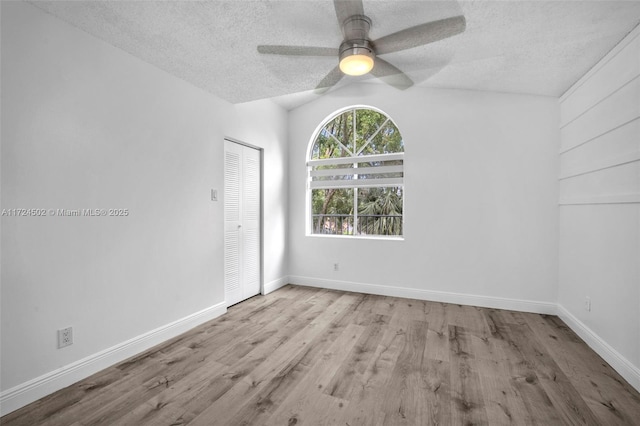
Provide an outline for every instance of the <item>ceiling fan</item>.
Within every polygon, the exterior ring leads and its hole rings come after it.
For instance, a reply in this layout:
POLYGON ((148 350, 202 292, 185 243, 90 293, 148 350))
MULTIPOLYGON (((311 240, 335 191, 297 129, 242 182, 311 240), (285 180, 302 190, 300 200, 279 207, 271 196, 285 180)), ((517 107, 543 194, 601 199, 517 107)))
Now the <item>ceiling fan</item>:
POLYGON ((374 40, 369 39, 369 31, 371 27, 371 20, 365 15, 362 0, 334 0, 334 5, 339 25, 342 29, 344 39, 338 48, 306 46, 260 45, 256 48, 260 54, 299 56, 338 56, 339 64, 327 74, 317 86, 315 91, 324 92, 339 82, 344 75, 358 76, 370 73, 374 76, 382 79, 388 84, 400 89, 405 89, 413 85, 413 81, 399 69, 379 56, 412 48, 445 39, 463 32, 467 26, 463 15, 425 23, 390 34, 374 40))

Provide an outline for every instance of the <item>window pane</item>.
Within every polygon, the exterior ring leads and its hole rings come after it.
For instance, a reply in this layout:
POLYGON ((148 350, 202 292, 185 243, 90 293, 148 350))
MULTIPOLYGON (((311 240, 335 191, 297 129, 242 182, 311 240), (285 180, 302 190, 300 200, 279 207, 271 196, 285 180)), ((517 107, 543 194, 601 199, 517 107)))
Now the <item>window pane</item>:
POLYGON ((380 188, 362 188, 358 189, 358 216, 357 233, 360 235, 389 235, 398 236, 403 235, 403 187, 382 187, 380 188))
POLYGON ((362 154, 365 155, 369 154, 368 149, 367 141, 375 135, 379 134, 380 129, 387 120, 386 116, 376 111, 370 110, 360 109, 356 111, 356 153, 364 147, 362 154))
POLYGON ((328 234, 349 235, 353 235, 353 223, 354 219, 353 214, 353 189, 348 188, 346 189, 316 189, 312 190, 312 225, 313 233, 318 234, 328 234))
POLYGON ((366 140, 371 139, 362 151, 360 155, 367 155, 391 153, 404 151, 404 147, 402 138, 395 124, 390 120, 385 123, 386 117, 382 116, 383 119, 378 124, 383 127, 376 133, 372 132, 371 135, 374 137, 369 136, 366 140))
POLYGON ((325 125, 318 135, 313 148, 312 159, 316 159, 335 158, 351 156, 353 153, 353 123, 352 119, 353 115, 353 111, 348 111, 335 118, 325 125))

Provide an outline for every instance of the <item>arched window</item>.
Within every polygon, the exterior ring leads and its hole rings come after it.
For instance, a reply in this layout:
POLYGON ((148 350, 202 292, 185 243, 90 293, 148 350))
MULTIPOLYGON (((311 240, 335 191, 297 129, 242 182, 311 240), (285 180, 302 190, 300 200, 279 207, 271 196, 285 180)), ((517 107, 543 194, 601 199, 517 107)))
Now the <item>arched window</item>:
POLYGON ((403 173, 404 142, 398 129, 392 120, 380 111, 365 107, 352 107, 330 116, 315 134, 311 145, 307 164, 308 170, 309 234, 363 236, 388 236, 401 237, 403 233, 403 202, 404 198, 403 173))

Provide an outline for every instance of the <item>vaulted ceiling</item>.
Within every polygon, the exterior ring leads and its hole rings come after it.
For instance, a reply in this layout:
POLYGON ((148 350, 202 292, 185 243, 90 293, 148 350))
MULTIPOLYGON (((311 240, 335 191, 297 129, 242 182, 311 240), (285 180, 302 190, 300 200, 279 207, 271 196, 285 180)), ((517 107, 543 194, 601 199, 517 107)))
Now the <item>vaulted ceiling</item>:
MULTIPOLYGON (((161 69, 233 103, 272 98, 289 109, 320 96, 312 90, 337 63, 337 58, 291 57, 259 54, 256 47, 263 44, 337 47, 343 39, 331 0, 263 1, 91 1, 35 1, 31 3, 83 30, 161 69)), ((559 96, 586 72, 640 22, 640 1, 437 1, 363 0, 365 12, 372 20, 371 39, 377 38, 422 23, 463 14, 468 24, 465 33, 432 44, 386 55, 384 59, 406 72, 419 87, 454 88, 559 96)), ((380 83, 377 79, 368 76, 344 78, 338 86, 359 82, 380 83)))

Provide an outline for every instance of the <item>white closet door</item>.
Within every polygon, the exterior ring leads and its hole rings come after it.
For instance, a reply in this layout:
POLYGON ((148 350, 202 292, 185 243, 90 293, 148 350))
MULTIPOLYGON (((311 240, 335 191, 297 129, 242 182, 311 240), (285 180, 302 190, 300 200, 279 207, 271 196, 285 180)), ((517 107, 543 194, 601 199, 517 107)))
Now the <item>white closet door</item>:
POLYGON ((260 293, 260 213, 261 209, 260 202, 260 174, 261 170, 260 163, 260 154, 258 150, 243 146, 242 179, 243 184, 242 219, 241 230, 243 251, 242 252, 243 288, 243 300, 260 293))
POLYGON ((260 245, 260 204, 261 168, 259 151, 230 141, 225 141, 225 183, 224 212, 225 288, 225 297, 228 306, 239 302, 260 293, 261 266, 260 245))

